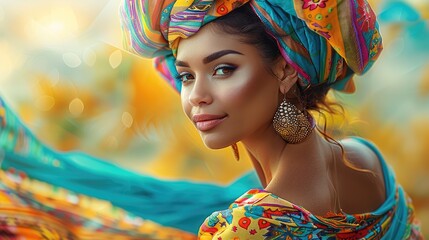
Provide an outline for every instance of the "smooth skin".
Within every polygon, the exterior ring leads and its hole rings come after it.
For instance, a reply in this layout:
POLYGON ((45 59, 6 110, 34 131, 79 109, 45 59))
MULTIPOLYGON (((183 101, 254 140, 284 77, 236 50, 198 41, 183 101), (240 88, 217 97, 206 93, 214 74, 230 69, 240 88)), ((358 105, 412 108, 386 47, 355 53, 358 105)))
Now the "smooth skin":
POLYGON ((338 146, 327 141, 315 130, 304 142, 297 144, 287 144, 275 131, 272 125, 273 116, 284 94, 289 94, 296 87, 297 73, 281 58, 274 64, 267 64, 255 46, 244 43, 236 36, 227 34, 207 23, 198 33, 187 39, 182 39, 179 44, 176 65, 182 84, 181 99, 184 112, 195 124, 205 145, 213 149, 225 148, 240 141, 246 148, 265 190, 302 207, 317 215, 324 215, 329 212, 343 212, 351 214, 369 212, 378 208, 385 200, 385 190, 382 172, 378 158, 369 148, 355 141, 345 140, 341 141, 349 161, 357 167, 371 172, 357 171, 345 165, 342 159, 341 150, 338 146), (215 127, 208 130, 201 128, 201 123, 195 123, 196 115, 207 114, 218 116, 215 127))

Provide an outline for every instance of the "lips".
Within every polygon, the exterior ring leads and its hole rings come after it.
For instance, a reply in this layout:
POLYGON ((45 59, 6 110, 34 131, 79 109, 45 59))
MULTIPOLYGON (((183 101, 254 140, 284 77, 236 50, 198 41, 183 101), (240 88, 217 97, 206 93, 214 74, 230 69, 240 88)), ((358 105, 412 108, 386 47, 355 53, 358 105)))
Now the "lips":
POLYGON ((224 121, 226 119, 227 115, 221 115, 203 114, 192 115, 192 120, 194 121, 197 129, 201 131, 208 131, 214 128, 224 121))

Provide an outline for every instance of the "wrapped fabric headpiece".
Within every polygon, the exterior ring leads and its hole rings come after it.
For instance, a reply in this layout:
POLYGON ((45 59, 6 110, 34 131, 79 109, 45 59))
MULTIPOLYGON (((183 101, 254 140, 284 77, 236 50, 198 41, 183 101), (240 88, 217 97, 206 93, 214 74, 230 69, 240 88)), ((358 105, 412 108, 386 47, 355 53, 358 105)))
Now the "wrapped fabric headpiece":
POLYGON ((332 88, 346 92, 354 92, 355 88, 352 78, 354 74, 363 74, 372 66, 382 49, 382 41, 379 32, 375 14, 365 0, 220 0, 124 0, 121 10, 122 23, 126 48, 132 52, 144 57, 155 58, 155 67, 177 90, 181 91, 181 82, 175 78, 177 72, 174 64, 178 45, 181 39, 188 38, 196 33, 206 24, 248 3, 264 24, 267 32, 277 40, 281 54, 288 63, 297 70, 299 77, 299 84, 303 90, 328 82, 332 88))

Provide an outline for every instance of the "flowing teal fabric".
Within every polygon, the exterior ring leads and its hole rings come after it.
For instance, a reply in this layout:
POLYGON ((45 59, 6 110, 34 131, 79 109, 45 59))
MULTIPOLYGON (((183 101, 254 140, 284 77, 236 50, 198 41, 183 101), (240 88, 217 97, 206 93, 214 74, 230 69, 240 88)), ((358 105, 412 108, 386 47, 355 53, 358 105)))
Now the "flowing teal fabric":
POLYGON ((225 208, 243 192, 254 187, 260 187, 256 174, 252 172, 243 176, 228 186, 222 186, 211 184, 186 181, 167 181, 133 172, 83 153, 75 152, 59 152, 51 149, 38 140, 11 110, 0 97, 0 153, 1 169, 6 170, 12 168, 25 172, 30 178, 35 179, 85 195, 109 201, 115 206, 123 209, 137 216, 154 221, 162 225, 176 228, 186 231, 196 233, 200 225, 208 214, 216 210, 225 208))
MULTIPOLYGON (((393 208, 395 212, 391 221, 391 226, 385 234, 383 239, 403 239, 403 237, 410 235, 410 231, 412 231, 414 226, 410 225, 413 222, 410 222, 410 216, 412 209, 409 208, 407 197, 404 192, 403 188, 397 184, 395 175, 393 170, 388 166, 379 150, 370 142, 362 138, 356 137, 352 138, 359 142, 364 144, 374 151, 374 152, 380 160, 380 161, 384 175, 384 179, 386 192, 386 200, 380 208, 370 214, 377 215, 381 215, 388 214, 393 208), (398 197, 394 196, 398 193, 398 197)), ((413 230, 417 231, 418 229, 413 230)))

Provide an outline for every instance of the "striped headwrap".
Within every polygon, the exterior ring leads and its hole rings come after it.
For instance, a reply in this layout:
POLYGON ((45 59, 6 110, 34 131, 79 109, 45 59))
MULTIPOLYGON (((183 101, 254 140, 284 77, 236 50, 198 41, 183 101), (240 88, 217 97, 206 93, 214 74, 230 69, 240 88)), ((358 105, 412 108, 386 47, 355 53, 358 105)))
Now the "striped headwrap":
POLYGON ((366 0, 218 0, 124 0, 121 9, 121 15, 125 44, 128 50, 145 57, 155 58, 155 67, 179 92, 181 88, 181 82, 174 77, 177 73, 174 63, 177 50, 180 39, 187 38, 198 32, 201 27, 217 18, 225 15, 248 2, 265 26, 268 33, 276 38, 281 53, 285 60, 297 70, 299 77, 299 84, 304 89, 324 83, 330 83, 332 88, 346 92, 354 92, 353 74, 364 74, 378 57, 382 49, 382 42, 375 15, 366 0))

